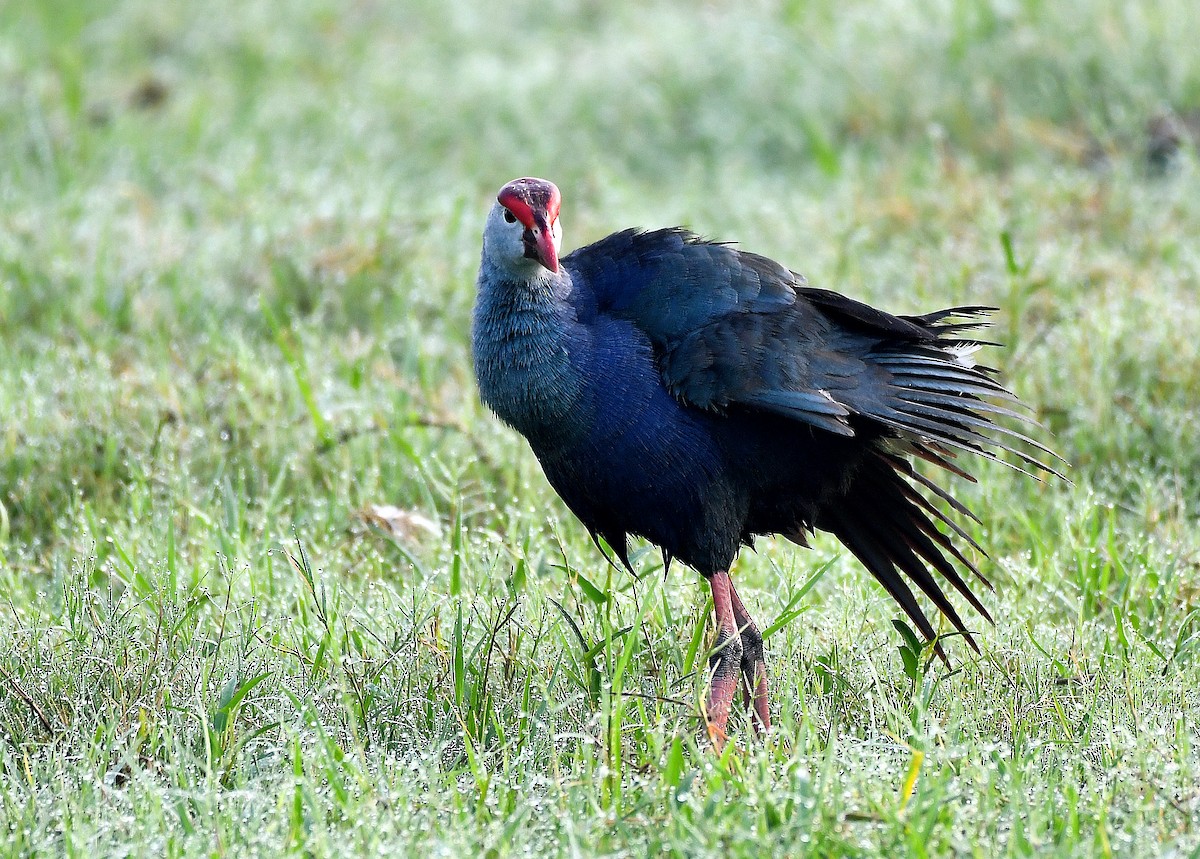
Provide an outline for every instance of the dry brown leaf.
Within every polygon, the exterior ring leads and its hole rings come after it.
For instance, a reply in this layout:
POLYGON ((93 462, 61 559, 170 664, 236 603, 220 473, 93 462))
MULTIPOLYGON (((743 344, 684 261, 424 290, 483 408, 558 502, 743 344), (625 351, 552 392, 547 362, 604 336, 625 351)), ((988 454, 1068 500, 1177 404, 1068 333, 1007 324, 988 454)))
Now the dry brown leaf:
POLYGON ((425 537, 437 537, 441 535, 441 530, 437 522, 416 511, 404 509, 393 505, 381 504, 371 504, 356 513, 357 517, 363 521, 383 531, 396 539, 408 542, 415 541, 425 537))

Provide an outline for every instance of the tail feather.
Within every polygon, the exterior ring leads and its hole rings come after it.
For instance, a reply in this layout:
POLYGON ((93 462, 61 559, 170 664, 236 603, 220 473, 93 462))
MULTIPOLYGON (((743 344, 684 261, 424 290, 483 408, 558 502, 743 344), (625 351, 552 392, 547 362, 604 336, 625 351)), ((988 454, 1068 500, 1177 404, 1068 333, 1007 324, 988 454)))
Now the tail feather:
MULTIPOLYGON (((956 567, 955 561, 991 589, 990 583, 937 525, 934 519, 947 525, 974 548, 978 544, 905 480, 917 474, 906 461, 879 449, 870 456, 854 478, 846 495, 819 515, 816 526, 834 534, 876 578, 923 635, 932 642, 937 637, 934 627, 920 606, 909 583, 914 583, 977 653, 980 647, 934 573, 950 584, 989 624, 993 619, 956 567)), ((934 646, 939 656, 946 658, 939 644, 934 646)))
MULTIPOLYGON (((890 464, 907 478, 920 484, 946 503, 959 514, 981 525, 983 521, 972 511, 929 478, 913 468, 911 463, 900 455, 888 453, 887 458, 890 464)), ((911 453, 933 464, 964 478, 969 482, 976 482, 972 476, 949 461, 923 445, 909 443, 904 445, 902 453, 911 453)), ((984 550, 976 545, 979 550, 984 550)))
MULTIPOLYGON (((989 555, 974 537, 967 533, 958 522, 948 516, 915 488, 905 481, 900 481, 900 491, 928 515, 944 525, 969 546, 985 558, 989 555)), ((935 540, 961 564, 967 567, 979 580, 991 588, 991 583, 959 550, 950 537, 935 528, 936 533, 928 534, 935 540)), ((904 459, 887 458, 890 465, 910 479, 921 481, 923 486, 931 485, 928 478, 914 470, 904 459)), ((972 519, 979 520, 972 512, 938 486, 938 493, 962 507, 972 519)))
MULTIPOLYGON (((915 625, 920 633, 930 642, 936 639, 936 632, 920 607, 911 589, 899 573, 887 549, 880 547, 872 532, 860 522, 836 514, 821 526, 833 532, 841 541, 877 579, 915 625)), ((938 643, 939 653, 945 658, 938 643)))
MULTIPOLYGON (((925 637, 935 640, 934 626, 923 612, 910 584, 914 584, 978 653, 979 647, 943 587, 947 581, 987 622, 992 618, 960 570, 967 570, 990 590, 992 585, 958 546, 967 545, 987 557, 979 545, 942 505, 977 522, 978 518, 951 494, 915 469, 909 457, 918 457, 974 483, 974 478, 955 461, 958 451, 1001 463, 1036 479, 1035 471, 1067 479, 1049 463, 1063 460, 1049 448, 999 420, 1038 427, 1025 405, 999 381, 998 371, 973 362, 974 348, 987 342, 961 334, 986 325, 987 307, 960 307, 903 319, 925 330, 927 339, 916 341, 898 336, 884 337, 865 359, 884 372, 882 385, 837 392, 856 414, 886 428, 845 493, 817 515, 816 526, 837 536, 885 588, 925 637), (1012 455, 1002 460, 999 451, 1012 455)), ((935 641, 936 652, 945 660, 945 654, 935 641)))
MULTIPOLYGON (((973 475, 956 465, 953 461, 956 457, 955 453, 936 443, 926 440, 919 440, 909 437, 901 440, 909 452, 971 483, 977 482, 973 475)), ((964 507, 960 512, 979 522, 978 518, 964 507)), ((931 489, 941 494, 941 489, 930 481, 931 489)))

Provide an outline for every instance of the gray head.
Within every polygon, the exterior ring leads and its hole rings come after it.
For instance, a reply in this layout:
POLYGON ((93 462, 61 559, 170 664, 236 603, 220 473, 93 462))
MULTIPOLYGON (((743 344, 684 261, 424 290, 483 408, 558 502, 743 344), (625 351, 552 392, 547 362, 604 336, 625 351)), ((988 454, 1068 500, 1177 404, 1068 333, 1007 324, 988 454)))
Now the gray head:
POLYGON ((486 222, 483 240, 484 261, 510 274, 525 279, 549 272, 557 273, 559 269, 558 255, 561 245, 561 228, 558 218, 561 199, 558 188, 552 182, 536 178, 521 178, 508 183, 500 191, 486 222))

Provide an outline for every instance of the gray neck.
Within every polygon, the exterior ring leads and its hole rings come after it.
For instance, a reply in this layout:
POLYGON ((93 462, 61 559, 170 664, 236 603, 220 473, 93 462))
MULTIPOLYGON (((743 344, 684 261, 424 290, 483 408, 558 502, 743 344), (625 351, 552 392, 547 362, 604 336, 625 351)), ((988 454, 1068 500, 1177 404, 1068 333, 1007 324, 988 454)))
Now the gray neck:
POLYGON ((555 276, 548 272, 530 279, 512 279, 511 274, 485 265, 480 274, 473 320, 472 343, 476 375, 481 398, 500 418, 523 434, 536 449, 549 449, 568 442, 586 427, 580 411, 584 393, 582 376, 570 361, 570 347, 582 345, 573 335, 578 326, 570 300, 571 278, 564 270, 555 276))

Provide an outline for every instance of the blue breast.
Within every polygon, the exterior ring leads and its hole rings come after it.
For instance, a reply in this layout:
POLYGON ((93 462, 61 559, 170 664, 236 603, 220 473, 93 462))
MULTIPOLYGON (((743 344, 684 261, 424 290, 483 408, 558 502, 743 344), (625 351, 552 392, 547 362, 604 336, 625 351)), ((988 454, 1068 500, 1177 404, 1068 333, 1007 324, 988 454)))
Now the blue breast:
POLYGON ((696 564, 700 555, 733 553, 727 520, 745 513, 727 478, 727 469, 708 415, 682 405, 663 387, 648 339, 630 323, 601 315, 574 329, 565 344, 571 365, 582 381, 582 394, 571 417, 584 428, 567 443, 539 444, 530 440, 550 482, 577 516, 621 552, 626 533, 645 537, 686 562, 696 564))
POLYGON ((512 283, 482 277, 474 318, 473 353, 481 398, 500 418, 526 436, 549 481, 568 506, 593 534, 601 535, 623 556, 627 534, 642 536, 661 546, 666 553, 702 570, 733 559, 746 513, 745 493, 737 488, 718 439, 723 437, 718 416, 682 405, 664 387, 649 338, 633 323, 598 311, 591 290, 574 289, 569 272, 538 284, 512 283))

